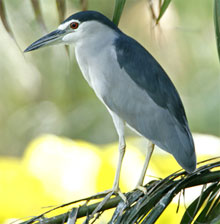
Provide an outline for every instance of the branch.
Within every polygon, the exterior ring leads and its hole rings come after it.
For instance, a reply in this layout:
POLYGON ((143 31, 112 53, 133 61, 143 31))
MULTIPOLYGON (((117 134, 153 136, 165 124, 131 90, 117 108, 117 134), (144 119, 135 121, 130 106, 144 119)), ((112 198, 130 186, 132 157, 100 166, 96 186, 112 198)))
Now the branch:
MULTIPOLYGON (((144 193, 137 189, 134 190, 125 194, 128 201, 127 204, 123 202, 119 196, 116 196, 108 200, 98 212, 98 215, 107 210, 112 208, 116 208, 115 212, 112 218, 112 224, 116 219, 120 223, 130 223, 136 221, 145 217, 143 223, 154 223, 163 211, 169 204, 175 196, 177 194, 186 188, 212 183, 220 181, 220 170, 216 170, 217 167, 220 167, 220 161, 216 162, 199 167, 194 173, 188 174, 184 171, 180 171, 173 174, 161 180, 155 180, 150 182, 145 186, 147 190, 147 194, 145 196, 144 193), (209 171, 215 168, 213 172, 209 171), (149 211, 149 213, 146 217, 146 215, 149 211)), ((27 221, 20 223, 23 224, 39 223, 52 224, 61 224, 68 221, 71 211, 55 216, 51 218, 44 218, 45 214, 65 206, 73 205, 79 202, 85 202, 85 205, 78 207, 75 214, 76 218, 87 217, 87 220, 94 218, 89 216, 101 202, 97 202, 90 205, 87 205, 89 201, 93 202, 98 199, 103 198, 107 195, 105 194, 100 194, 65 204, 58 207, 52 209, 42 214, 27 221)), ((77 208, 73 208, 73 210, 77 208)))

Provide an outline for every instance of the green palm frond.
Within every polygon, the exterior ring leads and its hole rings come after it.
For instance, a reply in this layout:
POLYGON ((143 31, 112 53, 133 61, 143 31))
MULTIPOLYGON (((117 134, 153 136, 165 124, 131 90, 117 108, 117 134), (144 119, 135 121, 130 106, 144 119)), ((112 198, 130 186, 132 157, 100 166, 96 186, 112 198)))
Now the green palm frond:
POLYGON ((104 198, 107 194, 104 194, 93 196, 65 204, 50 210, 40 215, 22 223, 23 224, 40 223, 43 217, 43 223, 57 224, 67 222, 70 218, 73 224, 79 217, 86 217, 85 222, 91 221, 96 221, 97 217, 101 216, 103 212, 111 208, 115 208, 114 214, 112 216, 110 223, 120 224, 131 223, 135 223, 150 224, 154 223, 168 206, 174 197, 179 193, 187 188, 193 187, 201 185, 203 189, 200 196, 187 208, 181 223, 194 223, 195 220, 201 222, 211 222, 219 219, 219 211, 220 171, 220 162, 219 157, 212 160, 217 160, 217 162, 207 164, 200 167, 192 174, 188 174, 184 171, 179 171, 172 174, 164 179, 151 181, 145 186, 147 190, 147 194, 145 194, 139 190, 136 189, 125 194, 128 201, 128 203, 123 202, 119 196, 115 196, 106 202, 97 212, 95 217, 89 216, 100 203, 100 199, 104 198), (48 218, 44 216, 53 211, 70 205, 74 207, 69 211, 60 215, 48 218), (81 206, 76 204, 80 202, 85 204, 81 206), (211 185, 206 188, 207 184, 211 185))
POLYGON ((216 218, 215 214, 218 215, 214 212, 217 206, 218 208, 220 205, 219 196, 216 196, 219 194, 220 190, 220 185, 218 181, 212 184, 206 189, 204 191, 205 186, 205 184, 202 190, 201 195, 195 200, 193 202, 186 210, 183 217, 181 221, 181 224, 187 223, 191 223, 193 220, 199 223, 208 223, 208 221, 212 221, 210 220, 216 218), (195 218, 196 216, 199 216, 195 219, 195 218), (204 208, 201 207, 203 206, 204 208))
POLYGON ((219 61, 220 59, 220 0, 215 0, 214 5, 214 21, 216 34, 217 48, 218 53, 219 57, 219 61))
POLYGON ((126 2, 126 0, 115 0, 115 7, 113 17, 113 21, 117 26, 119 23, 120 19, 124 6, 126 2))
POLYGON ((168 7, 171 1, 172 0, 164 0, 161 6, 160 5, 160 10, 158 18, 156 20, 157 25, 158 23, 164 14, 168 7))

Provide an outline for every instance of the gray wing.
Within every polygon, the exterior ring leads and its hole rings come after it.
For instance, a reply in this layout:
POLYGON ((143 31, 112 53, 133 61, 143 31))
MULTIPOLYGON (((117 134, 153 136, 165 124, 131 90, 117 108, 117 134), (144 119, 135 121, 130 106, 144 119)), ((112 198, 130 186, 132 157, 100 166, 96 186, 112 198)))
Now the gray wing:
MULTIPOLYGON (((157 61, 153 58, 151 54, 144 49, 140 44, 133 39, 125 35, 120 35, 115 41, 117 59, 121 68, 124 69, 136 86, 146 93, 145 95, 146 105, 141 101, 139 108, 134 110, 128 110, 118 109, 118 107, 113 108, 127 123, 141 134, 149 139, 160 147, 173 155, 181 166, 188 171, 191 172, 196 168, 196 159, 193 140, 188 125, 182 102, 177 91, 171 81, 157 61)), ((130 100, 138 100, 143 101, 140 97, 137 99, 137 93, 134 92, 130 100)))

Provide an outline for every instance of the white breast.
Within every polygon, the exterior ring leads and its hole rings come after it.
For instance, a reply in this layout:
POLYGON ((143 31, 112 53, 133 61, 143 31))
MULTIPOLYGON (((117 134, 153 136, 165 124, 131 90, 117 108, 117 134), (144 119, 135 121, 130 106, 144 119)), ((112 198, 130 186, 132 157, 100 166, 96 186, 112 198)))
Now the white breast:
POLYGON ((151 110, 156 111, 156 105, 143 89, 139 88, 135 82, 128 75, 123 68, 121 68, 117 60, 116 50, 114 44, 115 39, 117 38, 119 34, 111 29, 107 28, 101 25, 97 30, 90 35, 86 35, 76 43, 75 50, 76 58, 84 77, 95 92, 98 97, 109 109, 128 122, 140 116, 140 114, 145 114, 147 110, 151 110))
POLYGON ((76 57, 81 70, 85 78, 89 84, 93 89, 98 97, 109 109, 113 111, 119 115, 126 113, 131 114, 128 116, 133 116, 135 112, 134 109, 139 110, 138 106, 142 107, 143 105, 147 105, 149 100, 150 100, 145 91, 141 90, 134 82, 125 71, 124 69, 120 67, 118 63, 114 45, 114 39, 113 39, 107 43, 103 43, 102 47, 98 46, 96 47, 89 45, 76 48, 76 57), (136 102, 139 102, 137 107, 136 102))
POLYGON ((109 89, 115 81, 115 77, 112 76, 112 70, 114 70, 116 59, 116 55, 115 50, 113 45, 114 41, 117 36, 118 35, 107 28, 105 32, 100 32, 100 34, 95 36, 94 35, 90 36, 85 40, 85 39, 80 43, 76 45, 75 50, 76 58, 80 68, 84 77, 87 81, 89 85, 93 88, 97 96, 102 100, 103 97, 108 94, 109 89))

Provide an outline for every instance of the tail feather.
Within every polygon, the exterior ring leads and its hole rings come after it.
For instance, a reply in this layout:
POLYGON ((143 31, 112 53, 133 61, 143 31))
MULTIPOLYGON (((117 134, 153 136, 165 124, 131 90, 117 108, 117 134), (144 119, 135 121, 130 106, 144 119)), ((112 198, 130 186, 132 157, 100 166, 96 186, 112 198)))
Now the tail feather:
POLYGON ((191 134, 191 133, 187 126, 185 130, 181 130, 178 128, 176 128, 177 138, 178 143, 175 145, 171 144, 173 145, 171 146, 176 148, 176 150, 174 149, 173 148, 172 153, 174 157, 177 161, 188 173, 192 173, 196 168, 196 157, 194 144, 192 135, 191 134))

